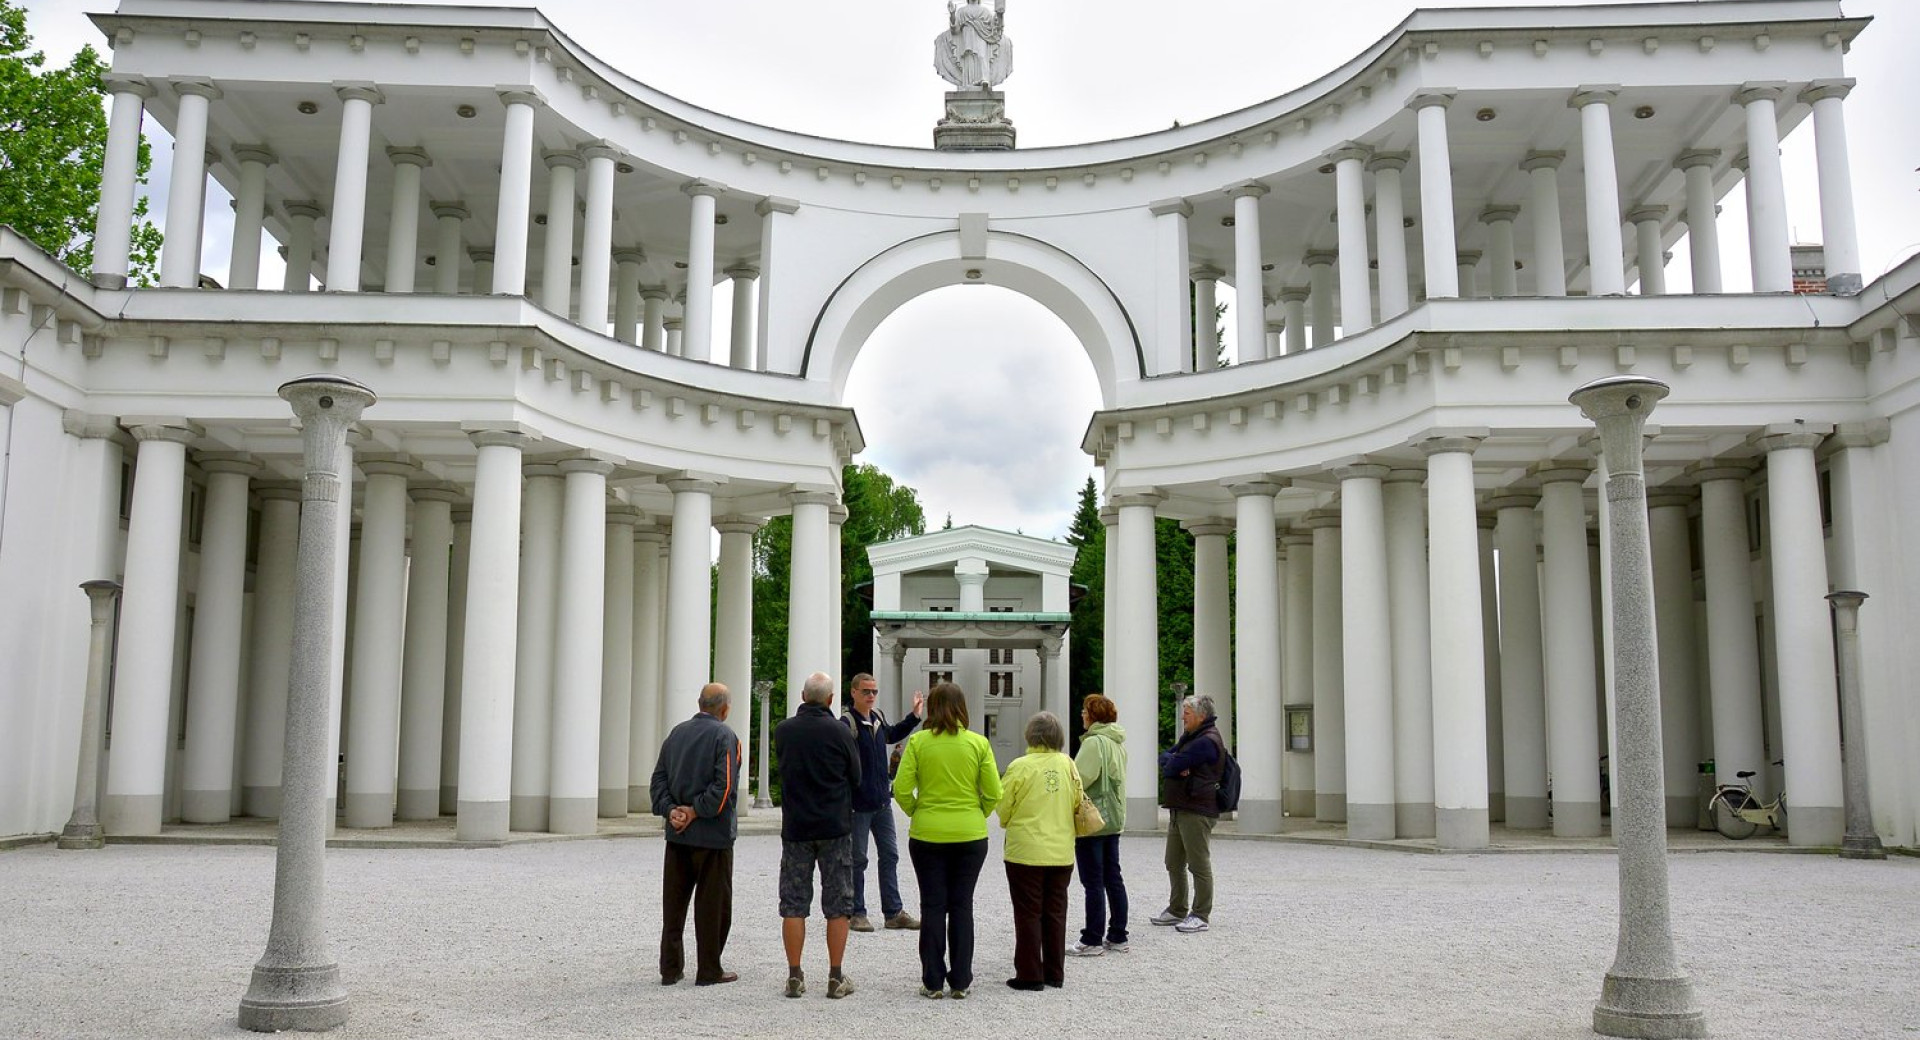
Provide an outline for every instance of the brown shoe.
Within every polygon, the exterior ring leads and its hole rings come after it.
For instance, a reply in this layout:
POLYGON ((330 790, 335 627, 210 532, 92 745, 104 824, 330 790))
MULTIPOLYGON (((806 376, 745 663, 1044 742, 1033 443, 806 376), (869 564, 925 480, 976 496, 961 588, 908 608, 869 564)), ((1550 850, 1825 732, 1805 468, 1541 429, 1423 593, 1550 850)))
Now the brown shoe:
POLYGON ((726 971, 716 978, 704 980, 696 980, 696 986, 706 986, 731 983, 737 981, 739 977, 736 972, 726 971))
POLYGON ((677 984, 685 978, 683 973, 670 974, 672 975, 664 974, 661 977, 661 985, 666 986, 672 986, 677 984))
POLYGON ((920 921, 907 912, 903 910, 902 911, 886 918, 884 924, 887 929, 900 930, 918 930, 922 927, 920 921))
POLYGON ((849 928, 855 932, 870 933, 876 930, 867 915, 861 914, 853 914, 849 919, 849 928))

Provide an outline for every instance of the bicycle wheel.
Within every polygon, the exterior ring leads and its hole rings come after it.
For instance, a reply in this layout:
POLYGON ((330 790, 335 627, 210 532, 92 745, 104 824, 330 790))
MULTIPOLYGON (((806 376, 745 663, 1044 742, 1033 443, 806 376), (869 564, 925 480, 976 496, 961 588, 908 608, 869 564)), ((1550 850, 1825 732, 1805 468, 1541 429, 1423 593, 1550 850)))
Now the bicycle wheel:
POLYGON ((1725 837, 1734 840, 1741 840, 1751 836, 1757 831, 1757 824, 1740 815, 1726 798, 1714 800, 1711 806, 1717 831, 1725 837))

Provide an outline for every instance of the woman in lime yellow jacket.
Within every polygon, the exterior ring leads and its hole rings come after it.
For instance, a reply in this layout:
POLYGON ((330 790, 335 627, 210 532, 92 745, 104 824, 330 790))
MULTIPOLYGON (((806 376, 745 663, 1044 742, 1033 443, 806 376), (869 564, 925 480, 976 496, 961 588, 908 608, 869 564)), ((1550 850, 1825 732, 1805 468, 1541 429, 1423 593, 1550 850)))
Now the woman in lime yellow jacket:
POLYGON ((1063 986, 1068 895, 1075 855, 1074 812, 1083 795, 1083 784, 1072 760, 1062 752, 1066 734, 1058 718, 1048 711, 1030 717, 1024 732, 1027 753, 1008 766, 998 813, 1006 834, 1004 852, 1015 927, 1015 975, 1006 984, 1019 991, 1063 986))
POLYGON ((922 964, 922 996, 964 998, 972 984, 974 936, 972 897, 988 851, 986 816, 1001 799, 1002 788, 991 746, 983 736, 969 731, 965 695, 955 683, 938 683, 929 691, 925 724, 907 740, 893 785, 894 800, 910 818, 908 850, 918 879, 922 912, 919 951, 922 964))

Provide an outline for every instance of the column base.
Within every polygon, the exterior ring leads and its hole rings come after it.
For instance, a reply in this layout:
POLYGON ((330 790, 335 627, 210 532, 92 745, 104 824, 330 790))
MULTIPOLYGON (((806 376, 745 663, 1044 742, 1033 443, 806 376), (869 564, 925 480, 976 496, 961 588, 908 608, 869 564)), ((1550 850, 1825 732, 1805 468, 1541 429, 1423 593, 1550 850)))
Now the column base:
POLYGON ((1266 834, 1277 834, 1281 832, 1284 817, 1280 801, 1271 799, 1248 799, 1242 798, 1236 817, 1239 833, 1266 834))
POLYGON ((651 813, 650 793, 648 788, 640 786, 628 786, 627 791, 627 813, 651 813))
POLYGON ((1128 830, 1151 830, 1156 831, 1162 829, 1159 822, 1159 808, 1154 798, 1130 797, 1127 801, 1127 818, 1129 822, 1128 830))
POLYGON ((101 797, 99 816, 105 832, 117 835, 156 835, 160 834, 163 815, 163 796, 159 794, 145 795, 109 795, 101 797))
POLYGON ((1396 803, 1393 807, 1395 833, 1399 838, 1430 838, 1436 835, 1435 812, 1433 804, 1429 802, 1419 803, 1396 803))
POLYGON ((1839 273, 1841 274, 1829 274, 1826 279, 1826 291, 1832 295, 1841 296, 1848 296, 1857 294, 1863 289, 1863 279, 1861 274, 1839 273))
POLYGON ((246 816, 261 819, 276 819, 280 816, 281 802, 281 787, 276 786, 244 787, 242 795, 243 808, 246 816))
POLYGON ((1839 854, 1841 858, 1852 859, 1885 860, 1888 856, 1882 843, 1876 833, 1867 835, 1847 835, 1843 840, 1839 854))
POLYGON ((1345 792, 1322 793, 1316 791, 1314 817, 1321 822, 1347 822, 1347 804, 1345 792))
POLYGON ((1315 807, 1315 792, 1309 788, 1305 790, 1288 790, 1283 792, 1282 799, 1283 810, 1287 816, 1305 818, 1313 816, 1315 807))
POLYGON ((1510 829, 1543 830, 1550 826, 1549 801, 1543 796, 1509 796, 1507 800, 1507 814, 1505 822, 1510 829))
POLYGON ((620 819, 628 815, 630 794, 629 789, 623 787, 619 788, 604 788, 599 791, 598 800, 598 814, 601 818, 620 819))
MULTIPOLYGON (((57 847, 61 849, 101 849, 105 845, 103 828, 97 822, 85 823, 68 822, 57 840, 57 847)), ((1884 858, 1883 852, 1880 858, 1884 858)))
POLYGON ((354 793, 349 791, 345 796, 345 826, 352 829, 384 829, 393 827, 394 817, 394 795, 390 792, 354 793))
POLYGON ((509 834, 509 804, 504 801, 460 801, 456 808, 456 840, 464 842, 486 842, 497 843, 505 841, 509 834))
POLYGON ((458 814, 458 785, 443 785, 439 790, 439 815, 446 816, 458 814))
POLYGON ((1552 803, 1552 829, 1555 837, 1597 837, 1602 834, 1601 807, 1599 802, 1563 802, 1556 800, 1552 803))
POLYGON ((90 281, 94 287, 107 290, 122 290, 127 287, 129 280, 127 274, 118 274, 96 271, 91 276, 90 281))
POLYGON ((1602 995, 1593 1010, 1592 1029, 1601 1035, 1649 1040, 1681 1040, 1708 1036, 1704 1012, 1695 1007, 1690 981, 1686 977, 1653 979, 1618 976, 1610 972, 1604 979, 1602 995))
POLYGON ((1349 839, 1374 840, 1389 840, 1396 837, 1396 806, 1389 804, 1349 803, 1347 805, 1348 835, 1349 839))
POLYGON ((598 798, 555 798, 548 799, 548 832, 556 834, 591 834, 597 832, 598 798))
POLYGON ((1805 806, 1793 804, 1785 820, 1787 837, 1791 846, 1825 848, 1841 845, 1845 832, 1845 815, 1843 807, 1805 806))
POLYGON ((509 823, 511 831, 544 832, 548 830, 549 822, 549 799, 545 796, 511 796, 510 801, 509 823))
POLYGON ((1440 848, 1458 850, 1487 848, 1490 844, 1490 836, 1488 810, 1479 808, 1448 809, 1436 808, 1436 839, 1440 848))
POLYGON ((230 789, 207 791, 182 791, 182 822, 200 824, 219 824, 228 822, 231 818, 232 798, 230 789))
POLYGON ((422 790, 399 790, 397 797, 397 818, 408 821, 437 819, 441 814, 442 791, 436 787, 422 790))
POLYGON ((335 1029, 347 1022, 349 1000, 339 981, 337 964, 279 967, 256 964, 249 989, 239 1005, 238 1025, 255 1032, 281 1032, 291 1030, 317 1032, 335 1029))
POLYGON ((1494 822, 1504 822, 1506 815, 1506 797, 1504 792, 1498 791, 1490 791, 1488 801, 1489 819, 1494 822))

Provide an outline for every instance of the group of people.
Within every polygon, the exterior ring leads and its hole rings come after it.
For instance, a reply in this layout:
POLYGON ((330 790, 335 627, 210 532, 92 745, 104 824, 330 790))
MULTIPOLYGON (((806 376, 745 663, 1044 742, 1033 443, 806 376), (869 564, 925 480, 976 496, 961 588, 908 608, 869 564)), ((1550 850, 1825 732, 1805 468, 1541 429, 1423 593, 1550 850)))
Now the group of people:
MULTIPOLYGON (((865 901, 869 838, 878 858, 883 927, 919 931, 922 997, 964 999, 974 986, 974 890, 988 854, 987 818, 996 815, 1004 832, 1004 857, 1015 930, 1013 990, 1039 991, 1064 985, 1065 959, 1128 951, 1128 897, 1118 853, 1126 818, 1127 740, 1112 699, 1090 693, 1082 705, 1083 736, 1076 756, 1065 754, 1067 733, 1059 717, 1043 710, 1024 726, 1025 753, 1000 773, 988 740, 970 729, 965 694, 950 681, 914 695, 912 713, 892 724, 875 707, 877 684, 870 674, 852 678, 848 711, 835 717, 833 677, 816 672, 803 683, 800 706, 771 735, 782 788, 782 851, 777 896, 788 967, 785 996, 800 998, 808 987, 801 961, 817 875, 829 963, 825 995, 836 1000, 855 991, 842 963, 850 931, 874 931, 865 901), (907 914, 899 887, 892 801, 909 817, 908 850, 919 884, 921 917, 907 914), (1085 918, 1076 943, 1066 945, 1068 890, 1077 865, 1084 891, 1085 918), (1084 835, 1075 831, 1083 800, 1099 811, 1100 825, 1084 835), (904 740, 892 765, 888 747, 904 740)), ((724 723, 731 707, 728 688, 712 682, 700 692, 698 713, 672 730, 660 750, 650 787, 653 812, 666 819, 660 976, 664 986, 685 978, 684 929, 690 905, 695 923, 695 985, 733 983, 720 958, 731 926, 733 850, 741 757, 740 741, 724 723)), ((1228 754, 1209 697, 1197 694, 1181 703, 1183 734, 1159 759, 1163 805, 1171 812, 1166 844, 1170 902, 1149 920, 1187 935, 1208 930, 1213 898, 1210 837, 1219 814, 1216 796, 1228 754)))

